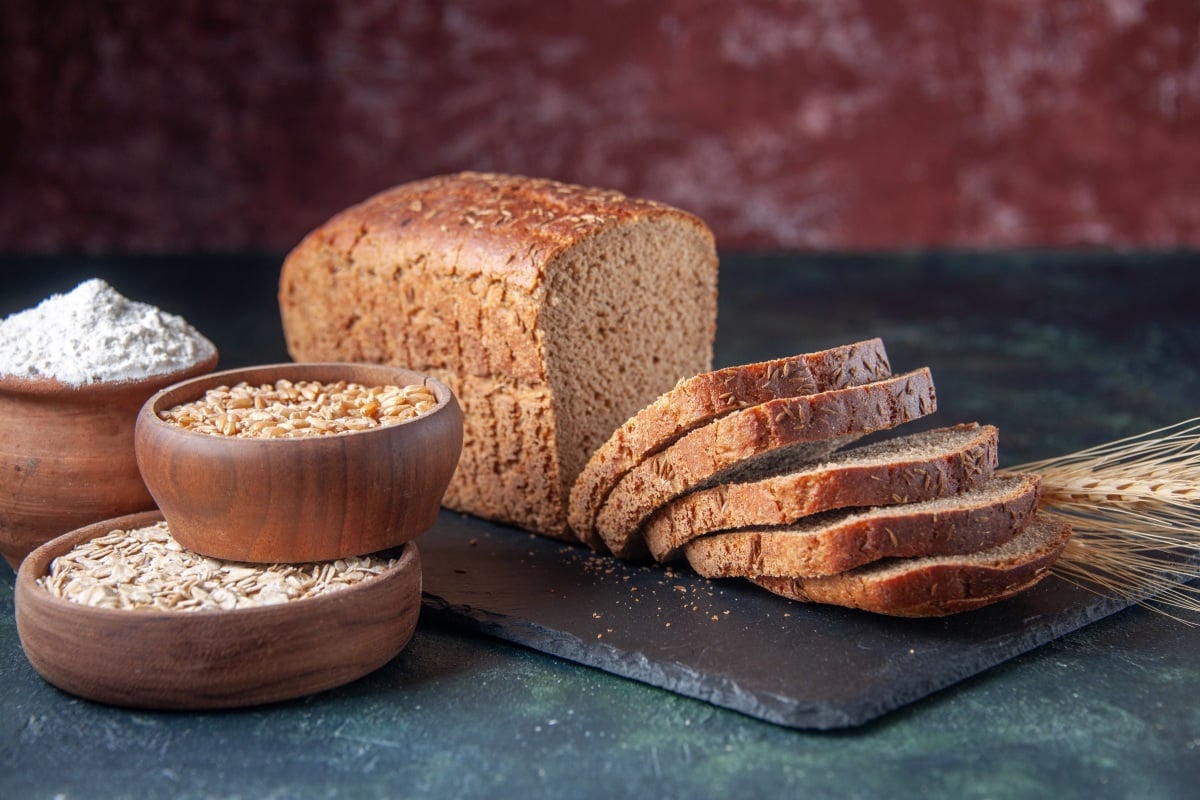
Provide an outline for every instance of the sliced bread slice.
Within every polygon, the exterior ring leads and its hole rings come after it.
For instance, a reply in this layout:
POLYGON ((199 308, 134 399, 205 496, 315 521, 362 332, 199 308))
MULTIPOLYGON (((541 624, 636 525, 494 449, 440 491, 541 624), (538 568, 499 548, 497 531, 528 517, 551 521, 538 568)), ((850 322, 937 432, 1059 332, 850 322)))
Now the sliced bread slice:
POLYGON ((752 582, 774 593, 793 600, 840 605, 892 616, 911 617, 936 617, 976 609, 1013 596, 1033 586, 1046 576, 1066 545, 1071 533, 1069 523, 1039 513, 1028 527, 1004 544, 972 554, 885 560, 846 572, 821 578, 775 577, 752 578, 752 582))
POLYGON ((723 532, 697 538, 686 545, 685 552, 691 566, 704 577, 819 576, 842 572, 885 558, 901 558, 969 553, 1000 545, 1028 525, 1037 508, 1040 480, 1032 474, 1000 474, 971 491, 914 503, 837 511, 814 515, 791 526, 723 532))
POLYGON ((651 554, 662 563, 682 558, 684 545, 709 533, 745 528, 786 525, 816 513, 842 508, 916 502, 965 491, 989 480, 997 464, 998 430, 993 426, 971 423, 925 431, 837 452, 821 463, 747 482, 734 470, 728 482, 682 495, 653 513, 641 530, 651 554))
POLYGON ((732 468, 749 478, 824 459, 835 450, 870 432, 891 428, 936 411, 936 396, 930 371, 926 368, 863 385, 803 396, 773 400, 729 414, 692 431, 629 471, 612 491, 597 516, 596 529, 611 552, 622 558, 645 558, 649 552, 640 534, 641 525, 654 511, 685 492, 709 487, 725 480, 732 468))
POLYGON ((876 338, 817 352, 723 369, 680 380, 678 384, 625 422, 590 458, 572 487, 567 519, 576 537, 598 551, 607 549, 595 528, 596 515, 610 492, 626 473, 647 457, 661 451, 688 432, 732 411, 783 397, 806 395, 867 383, 889 377, 891 370, 882 340, 876 338))

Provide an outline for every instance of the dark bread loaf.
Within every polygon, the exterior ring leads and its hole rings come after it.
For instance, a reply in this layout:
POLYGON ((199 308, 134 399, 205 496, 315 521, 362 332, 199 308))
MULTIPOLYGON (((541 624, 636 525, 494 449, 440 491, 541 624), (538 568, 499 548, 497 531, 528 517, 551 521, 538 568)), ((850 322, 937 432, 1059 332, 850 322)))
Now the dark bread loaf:
POLYGON ((1039 478, 1025 474, 999 474, 982 485, 965 492, 919 502, 821 513, 790 526, 715 533, 692 540, 684 548, 688 563, 704 577, 805 577, 829 575, 850 570, 880 559, 963 554, 1000 546, 1026 527, 1037 511, 1039 478))
POLYGON ((589 456, 629 417, 686 376, 710 371, 716 316, 717 258, 712 233, 701 220, 680 210, 614 192, 516 176, 464 173, 409 183, 384 192, 342 212, 308 235, 286 258, 280 278, 279 303, 287 346, 296 361, 357 361, 396 364, 435 376, 452 388, 464 411, 464 446, 456 474, 443 500, 446 506, 555 537, 568 538, 567 495, 589 456))
POLYGON ((793 600, 840 605, 887 615, 906 617, 936 617, 976 609, 1013 596, 1033 586, 1046 576, 1066 545, 1071 533, 1069 524, 1059 519, 1038 514, 1029 526, 1004 544, 971 554, 886 560, 835 575, 817 578, 787 577, 752 577, 752 582, 774 593, 793 600))
POLYGON ((847 507, 909 503, 961 492, 982 484, 992 475, 997 463, 998 433, 996 427, 966 424, 911 434, 837 452, 826 461, 744 482, 736 469, 728 475, 727 482, 682 495, 655 511, 641 530, 651 554, 662 563, 682 557, 685 544, 709 533, 742 528, 786 525, 816 513, 847 507))
POLYGON ((730 469, 771 471, 825 459, 832 451, 868 433, 891 428, 935 411, 936 395, 928 368, 863 385, 804 396, 778 399, 733 412, 692 431, 629 471, 611 492, 597 517, 596 529, 612 553, 625 558, 645 557, 648 553, 640 532, 641 525, 654 511, 685 492, 722 482, 730 469))
POLYGON ((730 412, 779 398, 811 394, 867 383, 888 377, 891 371, 883 344, 878 338, 821 351, 753 364, 730 367, 683 380, 625 422, 590 458, 575 483, 570 494, 569 522, 576 537, 596 550, 607 549, 595 528, 595 518, 612 489, 628 471, 690 431, 730 412))

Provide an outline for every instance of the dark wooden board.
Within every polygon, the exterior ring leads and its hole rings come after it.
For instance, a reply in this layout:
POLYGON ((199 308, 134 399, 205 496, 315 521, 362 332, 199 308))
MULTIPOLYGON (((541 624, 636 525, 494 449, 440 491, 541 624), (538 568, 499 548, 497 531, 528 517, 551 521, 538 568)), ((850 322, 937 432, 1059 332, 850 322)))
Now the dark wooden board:
POLYGON ((419 540, 424 566, 424 613, 502 639, 788 727, 828 729, 856 726, 967 678, 1123 608, 1128 602, 1102 598, 1053 575, 1023 595, 981 610, 941 619, 909 620, 785 600, 740 580, 708 581, 685 568, 635 564, 444 510, 436 527, 419 540))

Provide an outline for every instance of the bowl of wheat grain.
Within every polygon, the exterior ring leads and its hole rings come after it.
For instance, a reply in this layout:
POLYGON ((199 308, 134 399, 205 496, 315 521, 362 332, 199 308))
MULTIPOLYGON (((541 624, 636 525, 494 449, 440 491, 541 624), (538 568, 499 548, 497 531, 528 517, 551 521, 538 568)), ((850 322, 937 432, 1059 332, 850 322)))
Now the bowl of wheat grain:
POLYGON ((336 363, 290 363, 229 370, 178 383, 155 394, 141 407, 135 429, 135 451, 142 477, 180 545, 212 557, 258 563, 323 561, 372 553, 409 542, 432 527, 461 452, 463 436, 462 411, 447 386, 426 375, 392 366, 336 363))
POLYGON ((300 697, 348 683, 381 667, 403 650, 413 635, 419 613, 421 584, 420 556, 413 542, 382 553, 318 563, 264 565, 215 559, 187 550, 175 540, 160 512, 149 511, 88 525, 43 543, 24 560, 18 572, 14 595, 18 635, 29 661, 45 680, 66 692, 98 702, 133 708, 174 710, 242 707, 300 697))

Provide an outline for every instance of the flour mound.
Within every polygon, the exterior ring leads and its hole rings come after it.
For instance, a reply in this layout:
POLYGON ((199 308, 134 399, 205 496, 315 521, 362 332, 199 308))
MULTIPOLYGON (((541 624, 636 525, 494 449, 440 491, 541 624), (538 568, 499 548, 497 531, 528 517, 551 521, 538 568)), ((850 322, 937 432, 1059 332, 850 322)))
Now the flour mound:
POLYGON ((33 308, 13 314, 0 322, 0 375, 54 379, 72 386, 142 379, 185 369, 211 357, 217 348, 181 317, 164 312, 153 306, 126 298, 101 279, 89 279, 68 293, 51 295, 33 308))

